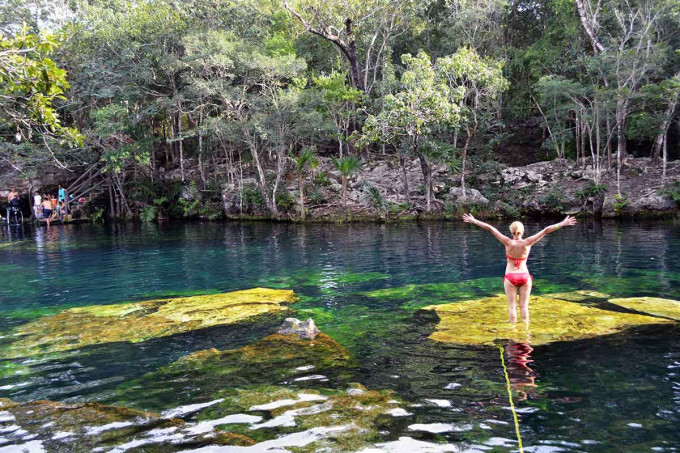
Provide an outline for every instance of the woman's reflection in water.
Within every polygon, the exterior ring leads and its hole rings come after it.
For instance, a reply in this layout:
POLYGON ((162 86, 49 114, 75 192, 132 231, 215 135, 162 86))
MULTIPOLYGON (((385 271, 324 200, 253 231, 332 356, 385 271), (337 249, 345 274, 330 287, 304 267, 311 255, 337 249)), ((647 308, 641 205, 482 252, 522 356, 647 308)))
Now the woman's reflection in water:
POLYGON ((530 355, 533 349, 528 342, 517 342, 510 340, 506 348, 507 362, 507 369, 511 385, 518 397, 518 401, 525 401, 531 394, 532 390, 536 388, 535 380, 538 375, 528 364, 534 363, 530 355))

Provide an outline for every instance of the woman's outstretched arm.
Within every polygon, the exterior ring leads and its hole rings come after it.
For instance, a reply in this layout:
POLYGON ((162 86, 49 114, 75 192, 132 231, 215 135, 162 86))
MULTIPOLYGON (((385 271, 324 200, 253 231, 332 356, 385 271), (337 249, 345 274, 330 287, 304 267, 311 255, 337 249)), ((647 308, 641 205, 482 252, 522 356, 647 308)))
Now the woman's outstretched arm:
POLYGON ((545 228, 536 234, 526 239, 526 240, 531 246, 537 242, 547 234, 554 232, 558 230, 564 226, 571 226, 576 225, 577 221, 575 217, 573 217, 568 215, 563 221, 545 228))
POLYGON ((463 221, 467 223, 471 223, 475 225, 492 233, 501 243, 505 244, 509 243, 511 239, 501 233, 494 227, 486 223, 480 221, 476 219, 470 214, 464 214, 462 217, 463 221))

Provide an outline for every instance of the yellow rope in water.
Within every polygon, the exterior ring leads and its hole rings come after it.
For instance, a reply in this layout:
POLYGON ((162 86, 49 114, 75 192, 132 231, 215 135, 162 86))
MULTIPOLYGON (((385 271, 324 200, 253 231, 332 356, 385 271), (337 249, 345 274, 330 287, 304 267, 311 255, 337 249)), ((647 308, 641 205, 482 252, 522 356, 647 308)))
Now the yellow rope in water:
POLYGON ((500 356, 506 382, 509 399, 510 404, 513 415, 515 427, 516 435, 518 440, 519 446, 519 452, 524 453, 522 441, 519 428, 519 423, 517 413, 515 409, 512 393, 510 380, 507 369, 504 359, 504 348, 501 346, 499 346, 500 356))

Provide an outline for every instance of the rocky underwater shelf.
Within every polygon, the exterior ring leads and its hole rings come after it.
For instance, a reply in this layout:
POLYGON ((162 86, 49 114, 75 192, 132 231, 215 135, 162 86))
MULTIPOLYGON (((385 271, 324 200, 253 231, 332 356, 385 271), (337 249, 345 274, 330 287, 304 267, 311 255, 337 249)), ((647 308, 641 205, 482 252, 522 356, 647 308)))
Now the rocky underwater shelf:
MULTIPOLYGON (((5 443, 32 451, 214 451, 237 452, 292 451, 457 451, 470 445, 495 444, 490 425, 505 427, 511 418, 502 403, 477 416, 476 411, 446 412, 446 422, 420 423, 414 415, 424 403, 445 411, 451 402, 433 398, 412 402, 387 385, 371 387, 352 381, 357 364, 350 349, 318 329, 312 319, 303 322, 291 317, 276 331, 238 348, 199 350, 115 386, 101 395, 60 401, 0 399, 0 429, 5 443), (459 440, 448 444, 436 435, 453 432, 459 440), (393 431, 413 433, 396 439, 389 433, 393 431)), ((269 319, 281 321, 282 315, 309 313, 303 308, 305 300, 288 289, 257 288, 226 293, 66 309, 58 313, 38 318, 10 330, 2 353, 14 358, 8 371, 54 363, 68 355, 85 361, 103 343, 143 343, 210 328, 232 329, 244 323, 254 328, 269 319)), ((431 335, 423 343, 423 352, 440 344, 496 349, 498 341, 527 342, 538 348, 551 343, 581 341, 645 326, 676 325, 680 315, 680 301, 654 298, 615 298, 596 291, 576 291, 536 296, 531 327, 505 323, 505 301, 501 296, 459 301, 445 294, 448 286, 410 285, 366 292, 365 297, 389 301, 406 295, 419 302, 406 305, 411 324, 424 327, 431 335), (433 291, 442 293, 440 298, 421 297, 433 291), (419 306, 425 300, 436 305, 419 306)), ((491 392, 497 400, 504 390, 503 383, 489 381, 483 389, 467 389, 455 382, 446 386, 461 395, 491 392)))

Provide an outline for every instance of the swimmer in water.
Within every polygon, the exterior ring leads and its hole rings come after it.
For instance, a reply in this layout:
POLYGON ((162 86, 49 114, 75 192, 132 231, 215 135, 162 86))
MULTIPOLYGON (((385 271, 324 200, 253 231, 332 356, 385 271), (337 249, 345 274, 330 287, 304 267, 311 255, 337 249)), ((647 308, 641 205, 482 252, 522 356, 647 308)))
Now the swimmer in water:
POLYGON ((523 238, 524 230, 523 224, 517 220, 510 225, 510 230, 513 236, 512 238, 505 236, 492 226, 476 219, 470 214, 464 214, 462 218, 464 222, 473 224, 492 233, 505 246, 506 258, 506 271, 503 279, 505 293, 508 299, 509 311, 509 322, 515 323, 517 319, 516 313, 517 299, 519 295, 520 316, 525 323, 529 323, 529 299, 532 287, 533 278, 529 273, 526 263, 531 247, 547 234, 554 232, 565 226, 574 226, 577 222, 574 217, 568 216, 561 222, 547 227, 536 234, 525 239, 523 238))

